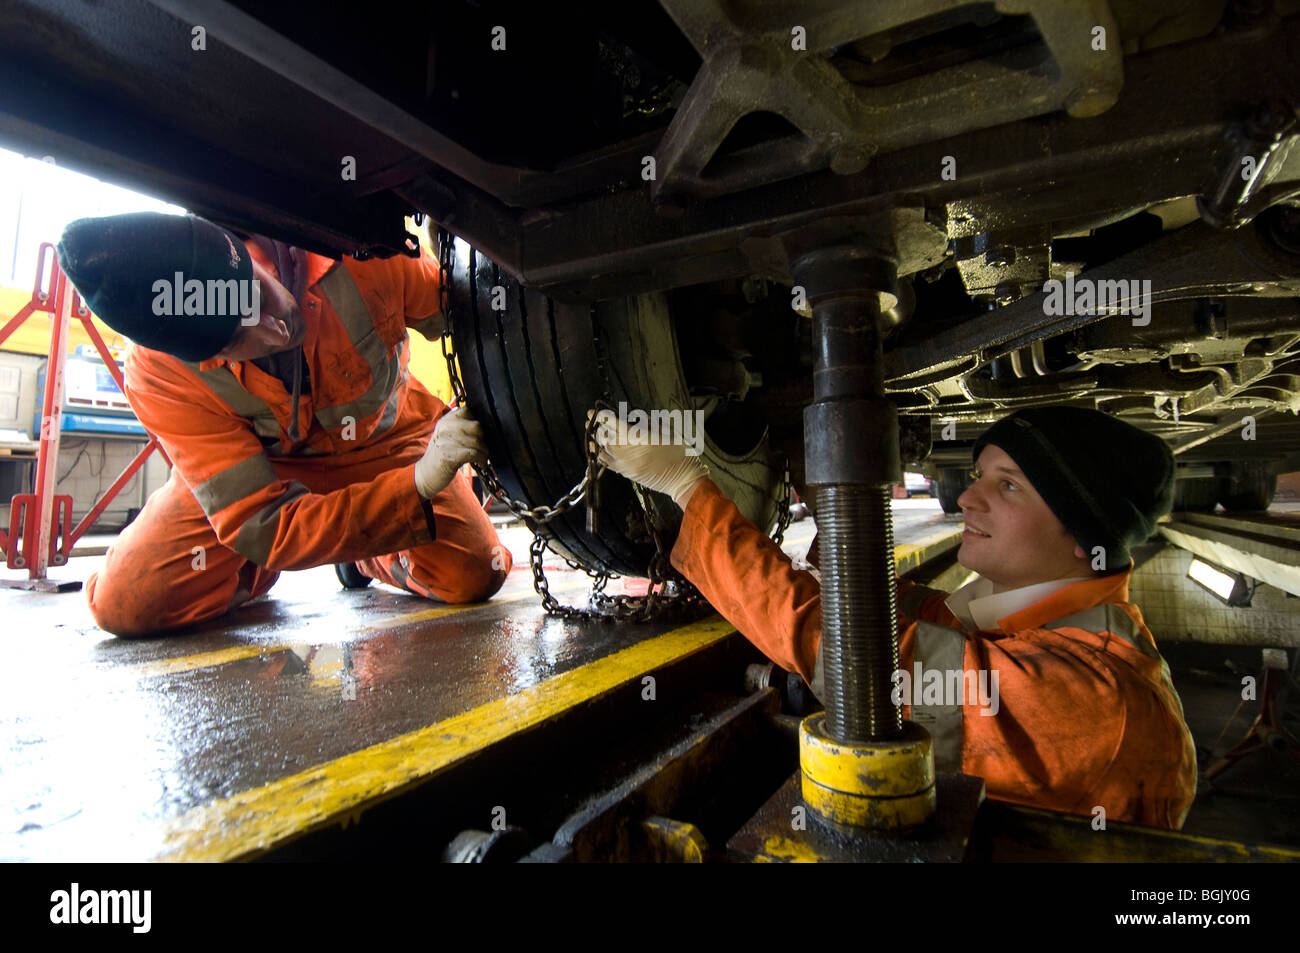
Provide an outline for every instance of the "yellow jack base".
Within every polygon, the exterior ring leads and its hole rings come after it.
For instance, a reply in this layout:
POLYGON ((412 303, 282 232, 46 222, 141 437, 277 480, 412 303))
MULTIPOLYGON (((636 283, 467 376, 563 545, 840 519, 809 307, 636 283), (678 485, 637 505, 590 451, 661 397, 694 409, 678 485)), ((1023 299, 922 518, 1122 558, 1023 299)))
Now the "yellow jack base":
POLYGON ((905 721, 899 739, 858 744, 838 743, 826 733, 824 712, 805 718, 800 727, 801 790, 804 802, 816 818, 847 835, 865 830, 898 831, 918 827, 935 814, 936 800, 932 746, 928 731, 913 722, 905 721))

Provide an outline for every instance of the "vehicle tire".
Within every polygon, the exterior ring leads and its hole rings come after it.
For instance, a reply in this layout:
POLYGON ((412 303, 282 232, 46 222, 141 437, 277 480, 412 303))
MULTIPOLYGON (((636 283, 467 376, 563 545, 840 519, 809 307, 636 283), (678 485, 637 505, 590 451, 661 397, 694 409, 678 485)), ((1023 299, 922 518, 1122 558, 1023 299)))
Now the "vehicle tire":
POLYGON ((945 468, 941 470, 936 489, 943 512, 950 514, 955 514, 961 511, 957 500, 967 487, 967 471, 962 468, 945 468))
POLYGON ((1174 512, 1211 512, 1215 509, 1217 492, 1216 480, 1211 477, 1178 479, 1175 484, 1173 506, 1174 512))
POLYGON ((1270 462, 1262 460, 1247 460, 1230 463, 1226 476, 1218 478, 1217 495, 1218 502, 1229 512, 1260 511, 1268 508, 1276 491, 1277 475, 1270 462))
MULTIPOLYGON (((617 410, 621 401, 630 409, 676 409, 705 412, 702 459, 711 479, 745 516, 767 532, 775 521, 782 474, 781 462, 769 448, 766 429, 739 447, 717 400, 693 400, 685 383, 666 294, 650 294, 593 303, 554 299, 519 284, 489 260, 457 240, 449 286, 449 324, 469 407, 483 426, 493 468, 507 494, 531 507, 553 504, 582 478, 586 465, 583 443, 587 410, 602 398, 617 410), (501 295, 493 289, 504 288, 505 309, 493 310, 501 295)), ((598 531, 586 532, 586 500, 545 524, 553 548, 584 568, 627 576, 646 576, 656 549, 631 482, 608 471, 599 483, 598 531)), ((645 491, 646 510, 668 555, 680 527, 682 512, 666 495, 645 491)))

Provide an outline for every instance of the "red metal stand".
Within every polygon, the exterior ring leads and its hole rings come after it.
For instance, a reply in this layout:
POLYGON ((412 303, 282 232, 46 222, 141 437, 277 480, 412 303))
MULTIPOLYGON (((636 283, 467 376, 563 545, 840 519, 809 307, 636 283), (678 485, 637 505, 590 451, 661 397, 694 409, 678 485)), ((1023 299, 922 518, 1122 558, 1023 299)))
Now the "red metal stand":
POLYGON ((1208 768, 1205 773, 1206 780, 1212 782, 1246 756, 1256 751, 1270 749, 1288 754, 1300 763, 1300 743, 1284 728, 1279 695, 1288 677, 1287 657, 1284 650, 1268 650, 1265 654, 1265 672, 1260 694, 1261 702, 1260 711, 1244 738, 1208 768), (1276 652, 1281 658, 1269 658, 1269 652, 1276 652))
POLYGON ((0 345, 29 317, 38 311, 52 315, 35 489, 33 493, 15 495, 12 500, 9 532, 0 531, 0 542, 9 568, 28 569, 28 579, 0 580, 0 587, 50 591, 68 591, 81 589, 81 581, 52 581, 46 577, 47 567, 65 565, 77 540, 84 534, 155 450, 167 456, 153 436, 74 529, 71 525, 72 496, 55 494, 55 487, 64 391, 64 372, 71 317, 75 312, 121 391, 125 392, 122 374, 86 308, 60 268, 52 243, 40 244, 36 278, 31 300, 0 330, 0 345))

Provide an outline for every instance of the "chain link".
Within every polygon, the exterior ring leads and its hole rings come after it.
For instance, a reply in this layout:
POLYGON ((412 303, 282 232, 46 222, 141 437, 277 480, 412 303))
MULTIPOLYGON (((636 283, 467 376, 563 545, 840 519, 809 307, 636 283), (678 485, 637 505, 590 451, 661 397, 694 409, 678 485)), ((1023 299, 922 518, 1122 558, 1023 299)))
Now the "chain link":
POLYGON ((785 532, 790 524, 790 504, 789 500, 792 486, 788 457, 784 462, 783 474, 778 502, 778 519, 772 539, 779 549, 782 545, 785 532))
MULTIPOLYGON (((613 575, 603 571, 593 571, 556 552, 571 568, 585 572, 594 580, 588 599, 590 610, 563 605, 551 594, 543 565, 544 554, 554 537, 544 525, 583 501, 590 486, 593 490, 606 468, 597 462, 598 449, 594 434, 596 414, 589 416, 584 431, 584 447, 587 466, 582 479, 553 505, 530 507, 508 495, 491 466, 471 465, 485 488, 521 519, 537 525, 528 551, 534 587, 547 614, 575 621, 606 620, 650 622, 693 618, 713 610, 698 590, 672 567, 651 514, 651 507, 645 489, 633 483, 646 529, 656 548, 648 568, 649 586, 645 595, 608 595, 602 590, 613 575)), ((465 406, 467 401, 451 342, 451 277, 453 273, 453 239, 447 231, 439 227, 437 236, 442 314, 446 323, 441 345, 456 403, 465 406)), ((780 545, 789 522, 790 477, 788 463, 784 469, 774 542, 780 545)), ((594 341, 600 381, 605 382, 602 343, 597 334, 594 341)), ((606 398, 596 400, 596 410, 613 409, 606 398)))

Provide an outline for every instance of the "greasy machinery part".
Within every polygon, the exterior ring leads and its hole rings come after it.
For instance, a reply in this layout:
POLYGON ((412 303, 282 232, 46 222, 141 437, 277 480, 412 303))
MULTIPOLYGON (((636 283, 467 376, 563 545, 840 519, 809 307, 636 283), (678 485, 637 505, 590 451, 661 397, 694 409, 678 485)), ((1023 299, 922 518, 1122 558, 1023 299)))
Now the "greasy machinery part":
POLYGON ((1288 847, 1239 842, 1108 820, 1103 837, 1096 831, 1094 818, 1029 808, 989 799, 981 808, 970 842, 968 859, 977 862, 1208 863, 1300 863, 1300 850, 1288 847))
POLYGON ((770 688, 777 692, 780 698, 783 711, 796 716, 804 716, 821 707, 820 702, 812 694, 802 676, 795 672, 788 672, 770 662, 747 666, 745 677, 745 689, 749 692, 755 692, 770 688))
POLYGON ((805 718, 799 736, 803 802, 823 825, 841 833, 917 829, 933 816, 936 806, 933 757, 929 736, 919 725, 902 723, 901 708, 891 696, 892 674, 898 667, 891 487, 902 479, 897 412, 884 395, 882 339, 897 299, 897 265, 900 255, 899 235, 888 215, 835 225, 841 230, 834 243, 825 243, 827 226, 785 236, 796 281, 805 288, 812 312, 813 402, 803 411, 807 485, 814 491, 820 541, 822 635, 819 650, 826 712, 805 718))
POLYGON ((806 484, 814 488, 822 561, 822 639, 827 733, 835 740, 850 743, 897 738, 901 731, 901 710, 890 700, 891 674, 899 667, 894 599, 891 485, 901 481, 897 413, 883 393, 880 315, 894 305, 895 265, 866 243, 847 242, 807 251, 793 263, 797 283, 805 288, 812 308, 814 359, 814 400, 804 411, 806 484))
MULTIPOLYGON (((468 152, 433 117, 411 113, 348 73, 348 52, 366 62, 366 37, 353 37, 327 62, 319 51, 338 47, 333 38, 313 35, 315 18, 299 19, 291 35, 247 16, 235 4, 174 0, 90 5, 74 0, 20 0, 0 8, 0 48, 16 67, 0 74, 0 137, 26 151, 175 201, 194 212, 327 254, 403 249, 402 213, 411 206, 426 212, 531 285, 557 295, 602 298, 755 274, 788 281, 784 260, 767 258, 766 237, 833 214, 860 214, 901 203, 950 208, 966 235, 1050 222, 1076 229, 1164 199, 1204 193, 1210 169, 1221 169, 1233 147, 1223 134, 1243 106, 1270 96, 1300 102, 1300 16, 1263 17, 1256 23, 1193 22, 1166 11, 1125 10, 1140 4, 1112 3, 1122 37, 1124 92, 1097 121, 1054 114, 957 133, 944 125, 912 145, 880 141, 868 167, 850 176, 826 170, 696 203, 672 219, 655 210, 639 170, 663 136, 653 129, 564 160, 547 171, 502 165, 468 152), (340 182, 338 163, 321 161, 357 142, 367 142, 355 182, 340 182), (228 108, 252 96, 285 104, 268 119, 228 108), (187 42, 195 22, 209 30, 209 50, 195 58, 187 42), (953 180, 937 174, 946 155, 958 163, 953 180), (296 135, 300 128, 328 132, 325 146, 318 135, 296 135)), ((926 88, 930 102, 942 102, 961 77, 918 74, 890 85, 893 56, 868 64, 901 31, 852 43, 858 68, 880 67, 884 75, 854 81, 863 91, 926 88)), ((1032 23, 1049 44, 1074 17, 1069 6, 1058 21, 1047 8, 1032 23)), ((999 106, 966 96, 954 101, 955 124, 999 106)), ((1086 56, 1104 62, 1107 53, 1088 49, 1086 56)), ((773 7, 772 19, 794 17, 773 7)))
MULTIPOLYGON (((552 294, 598 297, 754 274, 789 281, 787 262, 774 235, 835 215, 863 214, 903 202, 949 208, 951 238, 1051 223, 1077 231, 1166 199, 1203 193, 1208 175, 1234 147, 1224 137, 1241 105, 1271 94, 1300 103, 1300 17, 1291 17, 1270 29, 1231 33, 1154 50, 1125 61, 1125 90, 1118 103, 1095 122, 1052 116, 980 130, 878 154, 864 171, 847 177, 821 171, 784 185, 762 186, 689 206, 676 218, 659 215, 640 191, 584 197, 519 222, 517 253, 501 263, 552 294), (946 155, 958 161, 956 178, 949 182, 938 174, 946 155)), ((476 243, 472 198, 459 199, 449 185, 440 202, 427 208, 436 220, 451 214, 468 223, 459 233, 476 243)))
MULTIPOLYGON (((1147 300, 1153 308, 1164 302, 1203 297, 1251 296, 1292 298, 1300 293, 1300 257, 1287 252, 1264 226, 1256 227, 1224 232, 1197 221, 1149 244, 1086 273, 1093 282, 1122 282, 1119 288, 1129 288, 1135 275, 1151 281, 1147 300)), ((1098 311, 1054 314, 1045 306, 1050 292, 1045 290, 963 324, 934 339, 907 343, 890 352, 885 365, 891 391, 915 391, 943 380, 969 373, 990 359, 1043 339, 1101 321, 1106 315, 1098 311)))
MULTIPOLYGON (((722 833, 779 823, 782 845, 791 840, 791 807, 808 808, 800 803, 801 774, 792 772, 800 723, 793 715, 804 715, 813 701, 802 678, 765 662, 746 665, 742 682, 747 696, 707 719, 692 718, 690 735, 635 766, 630 774, 584 802, 556 830, 553 837, 524 858, 528 862, 639 861, 653 859, 691 860, 722 845, 722 838, 705 845, 699 831, 722 833), (774 813, 766 807, 754 815, 766 792, 779 788, 791 802, 774 813)), ((977 778, 939 778, 938 796, 948 815, 910 833, 907 841, 889 837, 889 845, 863 846, 869 838, 857 830, 847 839, 830 826, 810 824, 801 837, 825 858, 958 860, 984 787, 977 778)), ((839 777, 845 771, 852 773, 866 761, 890 761, 896 775, 901 766, 898 749, 917 746, 914 738, 882 745, 880 752, 853 747, 842 770, 834 767, 825 750, 846 748, 822 734, 820 749, 813 754, 814 772, 832 789, 853 789, 853 783, 839 777)), ((896 571, 900 574, 932 565, 948 554, 957 542, 951 527, 895 549, 896 571)), ((747 840, 744 847, 729 842, 727 854, 748 859, 765 859, 747 840)), ((906 769, 912 777, 933 777, 932 768, 915 766, 906 769)), ((878 788, 906 789, 888 777, 871 781, 878 788)))
POLYGON ((1294 848, 1234 841, 1109 820, 1103 837, 1096 829, 1094 817, 1029 808, 986 798, 983 780, 968 775, 944 775, 935 777, 938 810, 929 822, 901 837, 886 833, 860 833, 848 838, 821 824, 794 825, 800 806, 800 779, 791 777, 726 844, 729 857, 758 862, 848 862, 925 863, 1050 862, 1300 862, 1300 852, 1294 848))
POLYGON ((953 239, 953 255, 966 291, 975 301, 1004 305, 1040 288, 1047 279, 1053 276, 1052 229, 1047 223, 1026 228, 989 232, 953 239))
POLYGON ((927 822, 906 832, 904 837, 893 831, 856 831, 848 837, 834 826, 820 823, 797 824, 807 809, 801 800, 801 777, 790 778, 727 842, 727 853, 731 858, 760 862, 789 863, 793 862, 930 863, 956 863, 970 860, 972 839, 983 811, 987 809, 984 782, 975 776, 946 774, 935 777, 936 811, 927 822))
POLYGON ((302 88, 306 89, 385 136, 409 148, 416 155, 435 157, 441 166, 479 188, 498 188, 509 194, 531 178, 527 171, 485 162, 452 139, 319 57, 231 3, 196 0, 148 0, 153 5, 173 15, 183 23, 202 24, 208 34, 302 88))
POLYGON ((709 848, 707 840, 699 828, 692 824, 658 816, 644 818, 640 823, 641 832, 653 862, 704 863, 708 856, 709 848))
POLYGON ((611 786, 582 802, 557 828, 551 840, 535 849, 525 860, 529 862, 620 862, 670 858, 686 860, 711 849, 699 830, 736 830, 757 804, 752 793, 772 790, 788 775, 794 754, 794 741, 777 726, 781 703, 776 690, 765 687, 729 705, 709 718, 693 719, 690 734, 641 763, 611 786), (724 815, 730 823, 719 823, 724 815))
POLYGON ((656 151, 659 173, 651 189, 656 202, 714 196, 824 168, 841 175, 861 172, 874 154, 1063 109, 1074 117, 1094 117, 1114 105, 1123 84, 1122 54, 1118 42, 1098 51, 1086 40, 1099 28, 1114 36, 1117 27, 1105 0, 1026 0, 992 5, 1000 13, 1028 14, 1042 40, 881 88, 853 83, 825 54, 864 41, 866 55, 875 61, 923 21, 938 30, 982 17, 966 0, 922 0, 899 5, 840 0, 775 5, 709 0, 665 0, 663 5, 703 58, 703 64, 656 151), (715 160, 728 134, 747 114, 773 112, 790 122, 799 133, 715 160))
POLYGON ((527 832, 517 827, 508 826, 491 832, 476 830, 466 830, 458 834, 444 850, 441 858, 444 863, 508 863, 517 861, 528 852, 531 846, 527 832))
POLYGON ((928 732, 915 722, 906 722, 899 737, 887 742, 876 740, 868 745, 840 744, 826 736, 824 713, 805 717, 800 730, 801 791, 804 802, 824 823, 847 836, 862 830, 911 830, 926 822, 937 810, 932 745, 928 732))
MULTIPOLYGON (((1080 310, 1048 313, 1045 291, 926 338, 909 326, 886 358, 887 390, 902 414, 958 424, 931 452, 934 468, 964 464, 970 442, 990 419, 1022 405, 1071 402, 1123 415, 1160 436, 1181 458, 1214 460, 1216 441, 1270 417, 1269 439, 1238 443, 1229 455, 1280 458, 1293 452, 1294 438, 1280 411, 1300 409, 1300 332, 1295 323, 1295 300, 1300 291, 1300 211, 1285 201, 1262 211, 1246 226, 1230 231, 1194 221, 1083 274, 1095 289, 1131 287, 1136 275, 1149 282, 1149 309, 1142 318, 1080 310)), ((1072 279, 1065 277, 1061 289, 1068 301, 1072 279)))
POLYGON ((1259 212, 1284 198, 1300 196, 1300 184, 1293 180, 1270 185, 1296 141, 1297 118, 1295 108, 1281 100, 1259 105, 1248 119, 1229 130, 1228 137, 1233 147, 1225 156, 1217 185, 1209 196, 1197 196, 1198 208, 1204 220, 1215 227, 1237 228, 1249 221, 1259 212))

